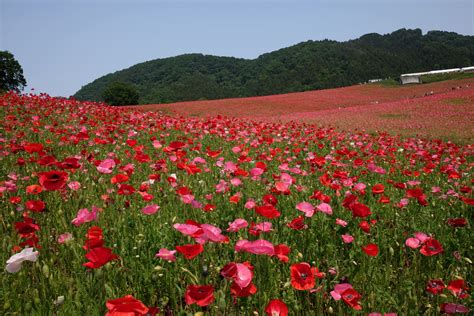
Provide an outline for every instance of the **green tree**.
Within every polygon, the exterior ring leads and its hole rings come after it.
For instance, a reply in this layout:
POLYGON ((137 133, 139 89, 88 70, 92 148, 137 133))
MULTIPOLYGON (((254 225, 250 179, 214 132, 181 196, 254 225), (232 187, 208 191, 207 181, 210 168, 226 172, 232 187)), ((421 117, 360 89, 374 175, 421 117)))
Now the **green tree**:
POLYGON ((11 90, 19 92, 26 86, 26 81, 23 75, 23 70, 21 66, 11 53, 7 51, 0 51, 0 91, 7 91, 11 90))
POLYGON ((139 98, 139 94, 137 90, 133 85, 122 82, 113 82, 103 91, 102 96, 103 100, 107 103, 114 106, 133 105, 138 104, 139 98))

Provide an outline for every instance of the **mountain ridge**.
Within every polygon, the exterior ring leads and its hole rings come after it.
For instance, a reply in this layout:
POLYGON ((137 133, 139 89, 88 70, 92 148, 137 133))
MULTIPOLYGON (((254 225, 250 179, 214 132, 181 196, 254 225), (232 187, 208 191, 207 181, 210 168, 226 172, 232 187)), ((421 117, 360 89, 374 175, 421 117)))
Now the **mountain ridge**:
POLYGON ((474 64, 474 36, 462 35, 453 32, 439 31, 430 31, 423 35, 420 29, 401 29, 388 34, 368 33, 356 39, 340 42, 327 39, 319 41, 310 40, 260 55, 256 58, 250 59, 194 53, 146 61, 101 77, 82 87, 74 96, 79 100, 102 101, 101 93, 112 82, 119 81, 133 84, 140 93, 140 104, 155 103, 166 103, 197 100, 257 96, 314 90, 346 86, 376 78, 398 77, 401 73, 470 66, 474 64))

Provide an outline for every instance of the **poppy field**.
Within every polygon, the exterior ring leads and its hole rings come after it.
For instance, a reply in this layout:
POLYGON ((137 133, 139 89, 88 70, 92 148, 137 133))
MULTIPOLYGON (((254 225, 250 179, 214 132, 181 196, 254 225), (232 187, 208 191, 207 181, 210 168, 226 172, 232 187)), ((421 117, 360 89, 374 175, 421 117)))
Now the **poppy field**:
POLYGON ((185 102, 170 104, 141 105, 141 109, 179 115, 201 117, 220 115, 273 122, 303 122, 325 127, 335 127, 341 130, 351 131, 355 129, 371 132, 383 131, 406 137, 440 138, 446 141, 452 141, 463 143, 472 143, 474 113, 473 109, 474 99, 474 79, 451 80, 420 85, 386 86, 379 84, 369 84, 338 88, 268 96, 218 100, 185 102))
MULTIPOLYGON (((7 315, 408 315, 469 314, 472 307, 471 295, 473 254, 472 213, 474 202, 472 169, 474 165, 472 144, 394 136, 385 132, 346 131, 296 119, 282 123, 270 120, 221 116, 191 117, 133 108, 121 108, 48 96, 7 94, 0 96, 2 127, 0 138, 1 261, 4 265, 0 290, 1 314, 7 315)), ((470 98, 467 88, 458 92, 457 98, 470 98)))

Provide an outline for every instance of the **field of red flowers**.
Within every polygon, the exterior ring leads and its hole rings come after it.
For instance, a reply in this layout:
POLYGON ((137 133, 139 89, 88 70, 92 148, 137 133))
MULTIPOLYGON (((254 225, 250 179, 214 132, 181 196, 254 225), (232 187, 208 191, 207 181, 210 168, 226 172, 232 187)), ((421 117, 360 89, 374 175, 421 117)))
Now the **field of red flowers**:
POLYGON ((189 102, 161 105, 149 105, 141 106, 144 110, 160 111, 179 115, 203 117, 207 115, 218 115, 277 122, 287 122, 291 121, 315 123, 319 126, 336 127, 346 130, 361 129, 369 132, 384 131, 397 135, 437 138, 465 143, 471 142, 474 134, 474 79, 444 81, 429 84, 401 86, 362 85, 333 89, 259 97, 189 102))
MULTIPOLYGON (((468 314, 472 308, 472 271, 473 147, 437 140, 402 138, 384 133, 346 132, 310 123, 296 123, 303 117, 293 117, 286 123, 265 120, 229 118, 213 115, 203 118, 181 116, 52 98, 46 95, 19 95, 10 93, 0 97, 0 112, 3 124, 0 139, 1 258, 5 268, 1 274, 0 309, 4 315, 347 315, 405 315, 468 314)), ((433 96, 438 104, 464 106, 464 98, 473 99, 467 87, 452 92, 460 101, 433 96)), ((362 91, 379 88, 365 86, 348 88, 362 91)), ((407 101, 393 107, 416 106, 407 101)), ((372 116, 389 115, 381 109, 372 116)))

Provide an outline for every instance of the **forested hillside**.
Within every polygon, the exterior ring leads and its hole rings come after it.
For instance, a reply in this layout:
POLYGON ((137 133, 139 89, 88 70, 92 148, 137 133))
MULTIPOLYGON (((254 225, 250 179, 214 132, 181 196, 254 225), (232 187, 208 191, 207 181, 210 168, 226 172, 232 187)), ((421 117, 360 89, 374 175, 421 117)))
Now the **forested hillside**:
POLYGON ((189 54, 144 62, 102 77, 82 87, 74 96, 80 100, 102 101, 102 91, 113 82, 123 82, 133 84, 140 94, 140 103, 164 103, 204 99, 214 99, 265 95, 312 90, 350 85, 376 78, 398 77, 401 73, 469 66, 474 65, 474 36, 466 36, 451 32, 431 31, 424 35, 420 29, 411 30, 401 29, 386 35, 373 33, 365 35, 357 39, 344 42, 328 40, 303 42, 293 46, 264 54, 253 60, 197 54, 189 54))

